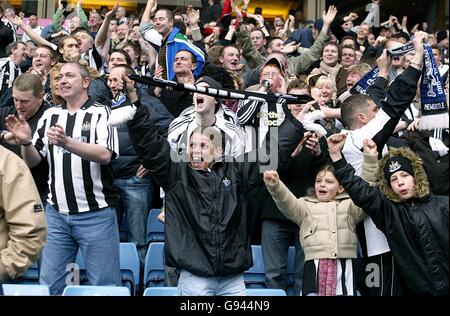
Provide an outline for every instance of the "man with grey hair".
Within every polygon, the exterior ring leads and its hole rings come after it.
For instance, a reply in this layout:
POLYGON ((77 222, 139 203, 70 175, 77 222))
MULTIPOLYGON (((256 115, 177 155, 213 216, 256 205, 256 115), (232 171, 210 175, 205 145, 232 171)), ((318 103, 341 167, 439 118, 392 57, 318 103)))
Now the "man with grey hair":
POLYGON ((80 280, 74 280, 75 260, 79 247, 83 255, 89 281, 93 285, 120 285, 119 248, 119 235, 116 216, 117 193, 113 186, 113 182, 110 161, 118 156, 118 138, 116 129, 106 124, 110 113, 109 107, 93 102, 88 95, 88 89, 90 82, 89 72, 85 67, 77 63, 67 63, 62 66, 59 75, 59 93, 66 103, 62 106, 49 108, 42 116, 33 137, 28 123, 22 118, 8 116, 6 120, 7 127, 21 146, 22 156, 29 167, 34 167, 46 158, 49 165, 49 186, 50 192, 47 199, 46 212, 48 227, 48 243, 43 251, 40 278, 40 283, 49 286, 51 295, 60 295, 67 284, 77 284, 80 280), (67 271, 73 272, 67 276, 67 271))

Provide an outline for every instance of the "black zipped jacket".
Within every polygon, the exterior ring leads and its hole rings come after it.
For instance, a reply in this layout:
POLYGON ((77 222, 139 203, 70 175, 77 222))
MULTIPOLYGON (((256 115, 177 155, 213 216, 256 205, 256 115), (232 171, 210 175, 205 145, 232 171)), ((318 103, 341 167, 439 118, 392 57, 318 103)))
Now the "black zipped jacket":
MULTIPOLYGON (((129 132, 137 153, 142 160, 142 164, 150 173, 155 181, 164 189, 166 196, 165 235, 165 262, 168 266, 184 269, 196 275, 204 277, 219 276, 228 276, 242 273, 253 265, 250 240, 250 228, 257 219, 247 212, 247 192, 256 186, 264 186, 261 171, 262 163, 256 162, 260 156, 254 151, 237 159, 227 157, 213 163, 208 170, 200 171, 193 169, 185 156, 181 156, 171 149, 167 140, 158 135, 157 127, 150 122, 148 111, 138 104, 137 112, 133 120, 128 122, 129 132)), ((272 139, 267 144, 271 144, 270 162, 281 164, 287 160, 303 136, 303 125, 290 115, 278 129, 278 140, 272 139), (275 144, 279 144, 279 151, 274 150, 275 144)), ((276 164, 268 169, 277 169, 276 164)), ((275 133, 269 133, 274 137, 275 133)))
MULTIPOLYGON (((386 236, 397 267, 404 283, 414 295, 441 296, 449 295, 449 201, 447 196, 434 196, 428 193, 428 184, 423 168, 417 168, 419 161, 413 161, 417 196, 405 202, 397 200, 392 190, 380 175, 383 169, 381 164, 379 174, 379 187, 373 187, 356 175, 352 166, 346 163, 345 158, 334 163, 337 178, 356 205, 360 207, 371 217, 375 224, 386 236)), ((399 153, 405 149, 394 149, 399 153)), ((387 161, 386 157, 380 164, 387 161)), ((389 154, 394 156, 396 152, 389 154)))

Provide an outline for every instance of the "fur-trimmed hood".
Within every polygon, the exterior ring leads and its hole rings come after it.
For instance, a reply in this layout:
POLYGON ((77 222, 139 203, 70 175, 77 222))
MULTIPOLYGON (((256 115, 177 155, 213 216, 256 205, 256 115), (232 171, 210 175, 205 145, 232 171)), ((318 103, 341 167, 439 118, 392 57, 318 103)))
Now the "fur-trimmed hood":
POLYGON ((400 148, 389 148, 389 152, 379 161, 379 168, 377 174, 377 180, 379 187, 382 191, 391 201, 396 202, 401 202, 398 197, 394 192, 390 185, 385 178, 384 173, 384 168, 388 160, 392 157, 397 156, 401 156, 406 158, 411 161, 414 172, 414 176, 416 185, 414 198, 420 199, 424 198, 430 194, 428 178, 423 167, 422 161, 413 151, 405 147, 400 148))

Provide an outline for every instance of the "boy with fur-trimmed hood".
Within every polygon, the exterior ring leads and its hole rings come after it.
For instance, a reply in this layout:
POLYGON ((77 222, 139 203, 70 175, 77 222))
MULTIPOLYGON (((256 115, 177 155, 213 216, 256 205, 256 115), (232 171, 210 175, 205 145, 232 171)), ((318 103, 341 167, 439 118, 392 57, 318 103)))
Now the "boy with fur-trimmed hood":
MULTIPOLYGON (((330 155, 336 170, 336 176, 355 204, 363 209, 372 219, 376 225, 386 236, 395 260, 395 267, 399 271, 405 286, 405 293, 416 295, 449 295, 449 259, 448 255, 449 231, 448 212, 449 199, 445 196, 435 196, 430 193, 429 184, 420 158, 408 148, 391 148, 388 154, 379 161, 379 168, 377 176, 378 187, 372 187, 355 174, 353 167, 342 158, 341 151, 346 135, 341 134, 331 136, 328 140, 330 155)), ((372 150, 374 155, 377 151, 375 145, 372 150)))

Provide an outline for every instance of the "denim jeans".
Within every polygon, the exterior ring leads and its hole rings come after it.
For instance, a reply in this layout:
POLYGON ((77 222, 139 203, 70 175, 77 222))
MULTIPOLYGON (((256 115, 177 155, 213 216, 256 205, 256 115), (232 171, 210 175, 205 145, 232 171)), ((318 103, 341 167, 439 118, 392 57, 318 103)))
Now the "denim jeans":
POLYGON ((203 277, 197 276, 186 270, 181 270, 178 282, 178 295, 181 296, 246 296, 245 286, 243 274, 239 274, 226 277, 203 277))
POLYGON ((48 227, 48 233, 47 242, 42 253, 42 264, 40 274, 40 284, 49 285, 51 295, 58 295, 62 293, 65 286, 71 284, 77 284, 76 269, 71 263, 75 263, 76 256, 79 247, 83 256, 85 264, 87 277, 91 285, 121 285, 121 280, 119 256, 119 235, 115 208, 109 208, 72 215, 59 213, 53 206, 47 203, 46 208, 46 215, 48 227))
POLYGON ((268 288, 273 288, 287 290, 287 274, 288 252, 291 242, 294 238, 295 254, 294 277, 294 295, 297 296, 301 294, 304 263, 304 254, 299 241, 299 228, 296 224, 285 221, 274 220, 268 219, 264 219, 262 223, 262 239, 261 244, 266 276, 266 284, 268 288))
POLYGON ((134 176, 130 178, 120 178, 114 179, 114 186, 119 190, 120 198, 120 203, 119 207, 127 218, 128 224, 128 240, 136 244, 141 265, 143 266, 145 262, 145 258, 147 250, 146 238, 147 228, 147 218, 151 207, 152 197, 152 187, 153 189, 151 178, 148 176, 141 178, 134 176))

